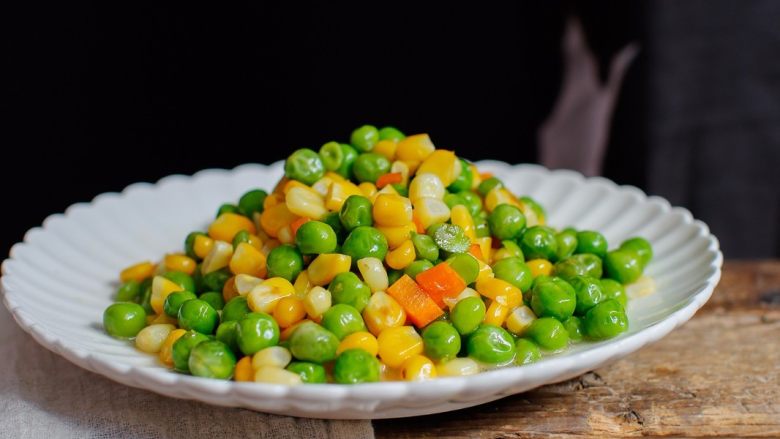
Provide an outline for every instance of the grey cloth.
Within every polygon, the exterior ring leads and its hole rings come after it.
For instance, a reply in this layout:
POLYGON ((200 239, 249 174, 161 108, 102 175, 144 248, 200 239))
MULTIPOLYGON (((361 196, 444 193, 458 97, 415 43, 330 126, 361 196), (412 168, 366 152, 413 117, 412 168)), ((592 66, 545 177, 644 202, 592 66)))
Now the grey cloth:
POLYGON ((307 419, 270 415, 247 410, 218 407, 196 402, 174 399, 119 384, 80 368, 42 347, 18 327, 4 306, 0 306, 0 438, 24 439, 29 438, 200 438, 231 437, 254 438, 321 438, 354 439, 373 437, 373 428, 370 421, 334 421, 307 419))

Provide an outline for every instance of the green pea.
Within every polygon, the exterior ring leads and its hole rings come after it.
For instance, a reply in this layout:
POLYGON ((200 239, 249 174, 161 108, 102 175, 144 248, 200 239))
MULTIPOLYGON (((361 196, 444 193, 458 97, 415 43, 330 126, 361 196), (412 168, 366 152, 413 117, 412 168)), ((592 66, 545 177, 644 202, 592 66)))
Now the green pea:
POLYGON ((585 276, 597 279, 601 278, 603 273, 602 268, 602 260, 597 255, 585 253, 583 254, 576 254, 556 263, 554 267, 554 275, 567 279, 577 276, 585 276))
POLYGON ((425 353, 428 357, 435 361, 440 360, 447 360, 456 357, 461 348, 461 338, 459 333, 452 324, 442 321, 437 321, 429 325, 423 330, 422 335, 424 345, 425 353))
POLYGON ((604 294, 606 299, 614 299, 618 301, 624 308, 627 306, 627 296, 625 288, 622 284, 612 279, 601 279, 601 283, 604 294))
POLYGON ((415 248, 416 255, 418 259, 424 259, 431 262, 436 261, 439 257, 439 248, 431 237, 425 234, 419 234, 412 232, 411 236, 411 240, 415 248))
POLYGON ((557 243, 555 234, 550 228, 543 226, 534 226, 525 230, 522 235, 519 242, 522 252, 528 260, 535 259, 546 259, 550 261, 555 261, 557 250, 557 243))
POLYGON ((303 258, 299 250, 293 246, 286 243, 275 248, 269 252, 267 260, 267 277, 282 277, 293 283, 298 274, 303 270, 304 263, 303 258))
POLYGON ((323 144, 319 151, 319 156, 322 161, 324 166, 327 171, 337 171, 344 161, 344 153, 339 143, 334 141, 323 144))
POLYGON ((525 227, 526 222, 525 217, 518 207, 508 204, 499 204, 488 217, 488 224, 493 235, 500 240, 506 240, 513 239, 520 235, 525 227))
POLYGON ((288 178, 299 181, 307 185, 313 184, 324 176, 325 168, 320 156, 313 150, 307 148, 303 148, 295 151, 288 157, 285 163, 285 174, 288 178))
POLYGON ((247 298, 244 296, 237 296, 228 301, 223 308, 221 317, 223 322, 234 321, 238 321, 251 312, 251 310, 247 303, 247 298))
POLYGON ((467 285, 475 282, 479 273, 480 267, 477 259, 470 254, 466 253, 455 253, 446 260, 447 264, 456 271, 467 285))
POLYGON ((477 189, 480 195, 484 197, 492 190, 496 188, 500 188, 504 187, 503 182, 499 179, 495 177, 490 177, 490 178, 483 180, 479 185, 477 189))
POLYGON ((556 257, 559 262, 566 259, 573 255, 576 250, 578 241, 577 240, 577 234, 575 230, 571 229, 566 229, 556 234, 557 248, 556 257))
POLYGON ((210 305, 216 310, 223 310, 225 303, 222 293, 216 292, 205 292, 199 296, 199 299, 205 301, 210 305))
POLYGON ((433 267, 433 264, 429 261, 425 259, 421 259, 413 262, 403 269, 403 273, 409 276, 415 280, 417 275, 433 267))
POLYGON ((234 249, 238 247, 239 244, 244 243, 249 243, 250 239, 250 234, 247 230, 242 230, 240 231, 234 235, 234 237, 232 241, 232 245, 234 249))
POLYGON ((240 353, 240 349, 238 345, 237 332, 238 321, 234 320, 229 321, 225 321, 218 326, 216 333, 216 339, 224 343, 235 353, 240 353))
POLYGON ((466 253, 471 244, 470 240, 466 235, 462 228, 456 225, 447 223, 438 223, 430 226, 426 233, 433 238, 433 240, 440 249, 450 253, 466 253))
POLYGON ((464 202, 472 217, 478 214, 482 209, 482 199, 479 195, 474 192, 470 190, 459 192, 458 195, 464 202))
POLYGON ((473 220, 475 225, 475 234, 478 238, 491 237, 491 232, 486 218, 474 217, 473 216, 473 220))
POLYGON ((180 372, 189 372, 189 358, 194 347, 203 342, 210 341, 209 337, 201 333, 194 331, 188 331, 177 339, 172 346, 172 357, 174 365, 174 369, 180 372))
POLYGON ((606 238, 599 232, 586 230, 577 232, 577 247, 575 253, 581 254, 584 253, 589 253, 594 254, 603 259, 606 255, 608 246, 606 238))
POLYGON ((296 359, 318 363, 324 363, 335 359, 339 341, 338 337, 323 327, 313 322, 305 322, 297 327, 290 337, 289 347, 292 354, 296 359))
POLYGON ((388 140, 399 141, 405 139, 406 136, 401 131, 394 127, 390 126, 382 127, 378 132, 378 136, 379 140, 388 140))
POLYGON ((363 125, 353 131, 350 137, 350 143, 358 150, 362 152, 367 152, 372 150, 379 139, 379 133, 376 127, 371 125, 363 125))
POLYGON ((472 333, 468 336, 467 343, 467 351, 469 356, 476 360, 484 363, 501 365, 509 362, 513 360, 515 355, 515 342, 511 335, 504 329, 497 326, 486 324, 482 324, 472 333))
POLYGON ((333 377, 336 382, 342 384, 354 384, 379 381, 380 377, 381 366, 378 359, 374 356, 362 349, 350 349, 341 353, 336 359, 333 369, 333 377))
POLYGON ((408 197, 408 190, 407 186, 406 186, 401 183, 394 183, 390 185, 395 189, 398 194, 404 197, 408 197))
POLYGON ((152 278, 146 278, 140 285, 141 294, 139 302, 146 314, 149 315, 155 314, 156 312, 151 306, 152 284, 152 278))
POLYGON ((241 196, 239 200, 238 207, 245 215, 251 219, 255 213, 260 214, 264 211, 264 202, 267 196, 267 192, 261 189, 253 189, 248 191, 241 196))
POLYGON ((577 305, 575 311, 575 315, 582 315, 595 305, 606 299, 606 298, 599 280, 588 277, 580 276, 576 276, 568 280, 568 281, 575 291, 577 299, 577 305))
POLYGON ((562 322, 564 327, 569 335, 569 339, 575 342, 583 340, 583 327, 582 320, 576 316, 572 316, 562 322))
POLYGON ((208 237, 208 235, 202 232, 195 231, 188 234, 185 240, 184 249, 187 256, 197 261, 202 258, 198 257, 194 250, 194 244, 197 237, 200 236, 208 237))
POLYGON ((583 326, 585 335, 594 340, 601 340, 611 338, 616 336, 628 329, 628 320, 624 309, 620 303, 614 299, 607 299, 590 309, 583 318, 583 326))
POLYGON ((346 231, 351 231, 358 227, 365 226, 373 226, 372 205, 368 198, 358 195, 351 195, 344 202, 339 212, 339 219, 341 223, 346 231))
POLYGON ((477 329, 485 317, 486 312, 486 308, 482 299, 478 297, 467 297, 458 301, 450 314, 450 318, 455 329, 462 335, 468 335, 477 329))
POLYGON ((183 290, 195 292, 195 285, 192 277, 183 272, 173 271, 169 271, 162 276, 164 277, 180 286, 183 290))
POLYGON ((514 257, 519 258, 521 262, 525 262, 525 258, 519 246, 515 241, 509 240, 503 240, 501 249, 502 257, 514 257))
POLYGON ((560 350, 567 346, 569 340, 569 336, 563 324, 557 319, 549 317, 542 317, 533 321, 527 330, 525 335, 543 349, 551 351, 560 350))
POLYGON ((637 280, 642 275, 642 268, 639 256, 634 251, 622 250, 614 250, 609 252, 604 260, 604 264, 606 276, 623 284, 628 284, 637 280))
POLYGON ((519 338, 515 344, 516 348, 516 353, 515 364, 520 365, 531 364, 541 359, 541 353, 539 348, 533 341, 523 338, 519 338))
POLYGON ((300 226, 296 233, 295 242, 299 250, 304 254, 316 254, 331 253, 335 251, 337 247, 337 237, 335 232, 328 224, 318 221, 308 221, 300 226))
POLYGON ((451 209, 457 205, 464 205, 465 207, 465 202, 461 196, 455 193, 448 193, 444 196, 443 200, 447 206, 451 209))
POLYGON ((322 218, 322 222, 330 226, 333 231, 335 232, 337 240, 337 244, 341 244, 346 236, 344 227, 341 223, 339 216, 339 212, 330 212, 322 218))
POLYGON ((391 285, 397 281, 399 279, 405 274, 403 270, 400 270, 390 269, 388 270, 387 271, 388 275, 388 279, 389 285, 391 285))
POLYGON ((375 183, 380 176, 389 172, 391 167, 390 161, 385 157, 379 154, 373 153, 363 153, 358 156, 353 165, 352 171, 356 179, 360 182, 366 182, 375 183))
POLYGON ((193 330, 205 334, 212 334, 219 322, 219 317, 215 309, 205 301, 198 299, 191 299, 181 304, 178 314, 178 323, 181 328, 187 330, 193 330))
POLYGON ((289 364, 286 369, 291 372, 298 374, 304 383, 327 383, 325 369, 322 365, 310 362, 294 361, 289 364))
POLYGON ((163 309, 165 314, 169 316, 174 318, 178 318, 179 310, 183 303, 190 300, 197 299, 197 296, 191 291, 184 290, 184 291, 175 292, 168 295, 164 301, 163 309))
POLYGON ((233 375, 236 364, 236 357, 229 347, 224 343, 215 340, 213 341, 209 340, 198 344, 192 349, 189 357, 188 364, 189 369, 192 375, 201 377, 221 379, 230 379, 233 375))
POLYGON ((342 253, 351 257, 353 262, 366 257, 374 257, 380 260, 384 260, 388 250, 388 244, 384 235, 375 228, 367 226, 360 226, 351 231, 345 240, 341 248, 342 253))
POLYGON ((652 247, 646 239, 639 237, 635 237, 627 240, 622 243, 619 249, 635 252, 640 261, 643 270, 653 257, 653 252, 652 247))
POLYGON ((253 312, 247 314, 239 320, 236 329, 237 342, 240 349, 245 355, 251 355, 265 348, 277 345, 279 341, 280 333, 279 327, 276 321, 269 314, 258 312, 253 312))
POLYGON ((561 278, 554 277, 544 282, 537 282, 533 289, 531 301, 531 307, 536 315, 542 317, 552 317, 562 321, 573 315, 577 302, 577 298, 576 293, 573 287, 561 278))
POLYGON ((244 213, 242 213, 237 205, 230 203, 225 203, 221 205, 220 205, 215 216, 217 218, 222 215, 226 213, 240 214, 240 215, 244 213))
POLYGON ((461 172, 455 180, 447 189, 452 192, 461 192, 470 190, 473 182, 473 175, 469 163, 463 159, 459 159, 461 166, 461 172))
POLYGON ((227 267, 222 269, 211 272, 203 275, 203 287, 210 291, 222 291, 226 282, 232 275, 227 267))
POLYGON ((530 268, 525 264, 521 258, 515 257, 508 257, 499 260, 493 264, 492 269, 496 278, 506 281, 523 291, 530 289, 533 278, 530 268))
POLYGON ((352 179, 352 171, 354 163, 359 155, 356 149, 350 145, 341 143, 340 146, 342 151, 343 157, 342 163, 336 171, 340 175, 348 179, 352 179))
POLYGON ((324 313, 321 322, 323 327, 338 337, 340 340, 349 335, 356 332, 365 331, 366 329, 364 322, 360 313, 355 307, 343 303, 334 305, 324 313))
POLYGON ((116 301, 127 302, 134 301, 138 299, 141 293, 140 282, 135 280, 131 280, 119 286, 116 296, 116 301))
POLYGON ((135 337, 146 325, 146 313, 141 305, 129 302, 116 302, 105 309, 103 316, 103 325, 109 335, 120 338, 126 338, 135 337))
POLYGON ((332 294, 333 303, 338 304, 344 304, 349 305, 354 308, 359 312, 363 310, 367 304, 371 296, 371 292, 368 286, 358 278, 357 274, 350 272, 346 272, 337 274, 327 288, 332 294))
POLYGON ((529 207, 536 215, 540 223, 544 222, 546 217, 546 213, 543 207, 536 201, 530 197, 526 196, 521 196, 520 200, 523 204, 529 207))
POLYGON ((200 292, 205 291, 204 286, 203 276, 202 269, 202 263, 197 263, 196 267, 191 276, 193 280, 195 287, 195 292, 200 292))

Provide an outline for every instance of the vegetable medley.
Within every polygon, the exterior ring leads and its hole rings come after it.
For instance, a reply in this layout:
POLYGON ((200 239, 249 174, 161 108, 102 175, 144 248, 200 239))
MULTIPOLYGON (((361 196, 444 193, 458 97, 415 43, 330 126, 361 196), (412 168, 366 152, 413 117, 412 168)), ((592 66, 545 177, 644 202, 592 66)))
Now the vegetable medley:
POLYGON ((158 355, 161 362, 179 372, 205 377, 286 384, 335 382, 348 384, 386 380, 417 380, 472 374, 487 368, 531 363, 581 340, 605 340, 628 330, 626 285, 638 280, 653 254, 646 239, 632 237, 610 252, 605 237, 596 231, 547 227, 545 210, 530 197, 517 197, 498 179, 448 150, 436 149, 427 134, 406 136, 392 126, 379 129, 366 125, 353 131, 349 144, 328 142, 318 150, 298 149, 285 162, 285 175, 270 194, 257 188, 246 193, 234 204, 223 204, 206 231, 194 231, 186 237, 183 252, 167 254, 159 264, 145 261, 122 270, 116 301, 104 311, 104 327, 111 336, 134 339, 138 350, 158 355))

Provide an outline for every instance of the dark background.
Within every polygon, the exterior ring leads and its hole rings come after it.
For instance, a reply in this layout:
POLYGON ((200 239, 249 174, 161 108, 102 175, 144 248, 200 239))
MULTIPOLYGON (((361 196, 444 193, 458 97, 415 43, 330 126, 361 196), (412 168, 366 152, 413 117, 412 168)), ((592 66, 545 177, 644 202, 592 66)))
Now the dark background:
MULTIPOLYGON (((780 256, 778 179, 771 170, 777 163, 780 132, 770 131, 759 144, 744 138, 722 147, 749 155, 748 168, 738 175, 741 198, 760 189, 763 199, 730 204, 729 213, 701 201, 701 178, 711 171, 698 172, 692 185, 687 177, 697 153, 709 149, 706 135, 720 123, 709 119, 682 133, 695 139, 678 147, 671 123, 691 113, 673 114, 667 108, 679 110, 687 92, 694 107, 734 110, 732 100, 711 100, 707 83, 678 81, 667 73, 690 53, 708 49, 707 37, 724 32, 756 32, 745 38, 766 37, 761 26, 753 31, 733 23, 730 2, 707 2, 717 21, 697 15, 698 1, 677 8, 674 3, 616 2, 518 2, 490 5, 361 5, 273 6, 251 3, 141 7, 110 4, 82 6, 65 3, 45 7, 14 5, 2 15, 6 78, 3 85, 5 167, 1 177, 7 203, 0 243, 3 252, 46 216, 105 191, 117 191, 135 181, 153 181, 172 173, 190 174, 200 169, 279 160, 294 148, 318 146, 331 139, 347 139, 351 129, 364 123, 394 125, 409 133, 429 132, 437 146, 453 149, 470 159, 495 158, 514 163, 536 160, 536 131, 553 106, 563 73, 559 41, 567 16, 579 16, 603 70, 615 52, 630 41, 638 41, 642 51, 628 73, 615 112, 604 174, 619 183, 635 185, 688 207, 714 227, 729 257, 780 256), (751 243, 731 227, 753 203, 769 211, 756 223, 739 224, 763 233, 751 243), (702 37, 671 60, 665 54, 681 52, 675 33, 702 37), (655 151, 688 151, 673 160, 655 151), (678 100, 658 99, 658 89, 678 100), (679 88, 668 91, 668 82, 679 88)), ((778 107, 768 108, 759 128, 771 129, 780 119, 778 107)), ((728 39, 710 52, 716 57, 745 48, 728 39)), ((758 9, 747 18, 765 20, 771 36, 775 16, 758 9)), ((703 56, 694 64, 707 77, 712 57, 703 56)), ((776 60, 758 60, 751 71, 762 73, 776 60)), ((714 168, 729 158, 716 150, 714 168)), ((771 90, 780 98, 776 80, 771 90)))

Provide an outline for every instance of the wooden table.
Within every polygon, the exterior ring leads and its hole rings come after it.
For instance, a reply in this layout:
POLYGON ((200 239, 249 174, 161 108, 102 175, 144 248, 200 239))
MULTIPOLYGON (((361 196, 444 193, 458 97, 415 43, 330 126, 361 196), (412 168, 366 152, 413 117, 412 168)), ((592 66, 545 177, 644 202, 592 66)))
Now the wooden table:
POLYGON ((725 263, 722 279, 709 302, 692 320, 657 343, 647 347, 616 363, 563 383, 547 386, 487 404, 454 412, 407 419, 374 421, 374 427, 378 438, 444 437, 515 438, 551 435, 592 436, 780 436, 780 261, 741 262, 734 261, 725 263))

